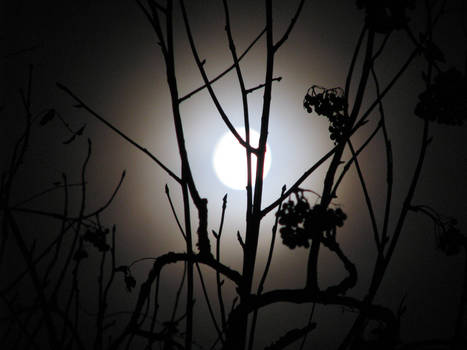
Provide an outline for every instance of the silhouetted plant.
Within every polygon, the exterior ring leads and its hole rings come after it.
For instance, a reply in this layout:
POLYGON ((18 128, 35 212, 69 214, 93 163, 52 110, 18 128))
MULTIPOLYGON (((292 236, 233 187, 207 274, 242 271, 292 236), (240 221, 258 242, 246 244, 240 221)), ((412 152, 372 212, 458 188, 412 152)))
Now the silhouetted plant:
POLYGON ((459 70, 452 68, 444 72, 441 72, 435 77, 434 82, 429 84, 426 90, 419 95, 419 100, 414 113, 421 118, 428 121, 436 121, 437 123, 451 125, 462 125, 467 118, 467 80, 459 70))
POLYGON ((312 113, 313 109, 319 115, 325 116, 331 124, 329 128, 330 136, 331 140, 333 140, 335 144, 344 140, 346 135, 349 131, 349 118, 346 114, 347 106, 343 91, 341 88, 326 89, 318 86, 312 86, 308 91, 304 99, 304 107, 308 113, 312 113))
POLYGON ((300 190, 294 193, 296 200, 290 199, 282 205, 277 214, 281 226, 280 231, 283 243, 291 249, 302 246, 309 249, 309 240, 316 239, 321 235, 329 237, 335 237, 337 227, 342 227, 347 216, 340 208, 333 209, 331 208, 323 208, 320 204, 316 204, 311 208, 302 191, 300 190))
POLYGON ((177 213, 168 186, 164 189, 179 230, 185 241, 185 250, 117 265, 115 248, 116 228, 102 224, 100 216, 114 200, 125 176, 125 171, 108 201, 95 211, 88 208, 86 168, 93 151, 90 139, 77 184, 70 184, 67 175, 36 197, 54 191, 63 191, 63 213, 27 208, 28 200, 15 204, 10 197, 36 127, 46 127, 58 119, 66 127, 65 146, 84 136, 85 125, 72 129, 55 108, 34 112, 31 103, 32 67, 26 91, 20 94, 26 117, 24 129, 13 150, 9 166, 2 172, 0 192, 1 225, 0 266, 6 266, 5 251, 10 247, 16 248, 23 265, 14 278, 0 285, 0 299, 9 312, 0 321, 7 325, 0 341, 9 348, 100 349, 160 348, 189 350, 196 346, 194 328, 196 275, 215 331, 212 349, 237 350, 256 349, 255 336, 259 313, 263 308, 280 303, 312 304, 308 322, 303 327, 287 330, 283 335, 271 333, 270 350, 283 349, 297 341, 303 350, 308 335, 319 325, 314 316, 315 305, 331 305, 353 310, 356 314, 354 322, 341 342, 339 349, 419 349, 434 345, 444 349, 460 349, 466 345, 467 269, 466 263, 463 291, 453 336, 449 339, 412 343, 400 339, 400 322, 405 306, 396 311, 373 302, 393 256, 409 211, 419 212, 428 216, 434 223, 437 247, 447 255, 467 253, 467 239, 457 226, 455 219, 442 217, 433 207, 412 204, 430 140, 429 131, 432 122, 460 126, 467 117, 467 82, 464 74, 454 68, 443 70, 444 55, 432 40, 435 25, 444 12, 445 1, 425 1, 426 27, 417 39, 409 26, 414 1, 405 0, 389 1, 357 0, 357 7, 365 11, 365 22, 354 51, 344 88, 328 88, 312 85, 305 94, 303 105, 307 112, 326 117, 330 124, 328 131, 334 146, 291 184, 283 187, 280 195, 268 205, 263 204, 263 174, 273 86, 282 79, 274 76, 274 57, 288 39, 303 8, 304 0, 299 1, 288 27, 278 35, 274 29, 272 0, 265 0, 265 26, 242 54, 238 55, 232 34, 228 1, 223 0, 226 35, 233 63, 213 79, 208 78, 204 60, 199 55, 190 25, 190 17, 183 0, 174 8, 174 1, 136 0, 157 37, 165 65, 180 164, 180 175, 172 170, 157 157, 108 121, 65 85, 58 83, 57 87, 72 99, 75 107, 91 115, 155 162, 181 189, 182 216, 177 213), (244 148, 248 171, 246 191, 246 230, 237 235, 242 254, 241 272, 227 266, 221 257, 221 243, 227 200, 224 195, 220 225, 216 230, 209 230, 207 200, 199 191, 189 160, 189 148, 185 143, 181 104, 203 90, 207 91, 226 127, 244 148), (414 110, 423 123, 419 155, 393 228, 389 224, 393 199, 393 154, 384 105, 387 94, 418 56, 427 66, 423 76, 425 87, 414 110), (345 224, 348 215, 334 202, 343 179, 351 166, 355 167, 368 211, 375 248, 373 271, 364 298, 350 295, 357 282, 358 270, 339 243, 338 232, 345 224), (302 247, 307 249, 308 258, 302 269, 307 281, 301 288, 267 290, 264 283, 268 277, 278 228, 284 245, 291 249, 302 247), (369 146, 376 135, 382 135, 385 149, 387 182, 382 219, 378 222, 358 156, 369 146), (181 17, 193 57, 203 81, 202 86, 181 97, 178 86, 184 80, 175 71, 174 16, 181 17), (381 86, 375 67, 393 30, 407 34, 414 47, 407 60, 385 86, 381 86), (245 138, 237 132, 212 85, 231 71, 235 71, 242 100, 245 138), (60 227, 48 246, 39 252, 17 220, 19 215, 56 219, 60 227), (167 318, 159 313, 161 273, 170 264, 184 264, 171 315, 167 318), (239 63, 262 37, 266 42, 265 80, 251 88, 246 87, 244 69, 239 63), (346 276, 333 285, 321 286, 318 279, 319 253, 324 247, 335 256, 345 269, 346 276), (255 279, 259 233, 265 215, 276 212, 266 265, 257 285, 255 279), (250 120, 248 94, 257 90, 264 91, 259 144, 255 148, 250 141, 250 120), (93 333, 86 332, 84 291, 91 287, 84 282, 90 271, 85 267, 97 272, 93 333), (109 310, 110 291, 114 288, 125 289, 135 297, 131 311, 124 313, 118 328, 115 314, 122 310, 109 310), (322 192, 312 206, 306 197, 311 191, 301 187, 306 179, 326 163, 322 192), (377 125, 360 146, 355 149, 353 136, 371 117, 379 119, 377 125), (132 271, 137 262, 150 259, 152 268, 140 281, 132 271), (229 280, 236 295, 229 310, 224 299, 226 286, 225 280, 229 280), (70 189, 78 188, 77 213, 70 212, 70 189), (32 286, 34 294, 33 300, 21 301, 19 290, 32 286), (215 282, 205 280, 200 264, 215 272, 215 282), (372 81, 374 85, 374 97, 368 104, 363 101, 372 81), (253 179, 251 157, 257 156, 256 175, 253 179), (216 298, 208 296, 209 287, 216 291, 216 298), (350 158, 344 162, 344 151, 349 151, 350 158), (197 220, 191 214, 193 204, 197 214, 197 220), (360 61, 362 69, 357 74, 356 65, 360 61))

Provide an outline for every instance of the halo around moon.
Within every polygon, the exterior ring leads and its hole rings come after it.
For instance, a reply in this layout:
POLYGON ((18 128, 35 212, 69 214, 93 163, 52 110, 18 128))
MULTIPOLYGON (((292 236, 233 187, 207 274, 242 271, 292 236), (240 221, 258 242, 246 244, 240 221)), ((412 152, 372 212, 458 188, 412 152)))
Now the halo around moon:
MULTIPOLYGON (((213 166, 218 179, 225 185, 236 190, 242 190, 246 188, 247 182, 247 162, 245 149, 229 131, 220 138, 214 150, 213 159, 213 166)), ((263 177, 264 179, 267 175, 271 166, 271 151, 269 145, 266 145, 266 150, 263 177)), ((253 147, 257 147, 259 140, 259 133, 250 128, 250 142, 253 147)), ((252 154, 251 162, 253 184, 256 174, 256 156, 252 154)), ((244 139, 245 136, 245 128, 235 128, 244 139)))

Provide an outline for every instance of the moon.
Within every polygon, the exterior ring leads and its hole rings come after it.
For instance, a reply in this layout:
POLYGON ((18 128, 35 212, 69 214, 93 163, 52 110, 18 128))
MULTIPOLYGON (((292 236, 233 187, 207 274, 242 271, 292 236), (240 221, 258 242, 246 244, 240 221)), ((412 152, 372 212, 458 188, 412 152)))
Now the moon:
MULTIPOLYGON (((238 140, 229 131, 221 137, 216 145, 213 156, 213 166, 218 179, 225 185, 235 190, 242 190, 246 188, 247 182, 247 164, 245 148, 239 144, 238 140)), ((271 149, 267 143, 263 175, 263 179, 266 177, 270 169, 272 160, 271 153, 271 149)), ((257 147, 260 134, 256 131, 250 128, 250 142, 253 147, 257 147)), ((256 155, 251 156, 252 180, 256 175, 256 155)), ((236 128, 237 131, 244 139, 245 135, 245 128, 236 128)))

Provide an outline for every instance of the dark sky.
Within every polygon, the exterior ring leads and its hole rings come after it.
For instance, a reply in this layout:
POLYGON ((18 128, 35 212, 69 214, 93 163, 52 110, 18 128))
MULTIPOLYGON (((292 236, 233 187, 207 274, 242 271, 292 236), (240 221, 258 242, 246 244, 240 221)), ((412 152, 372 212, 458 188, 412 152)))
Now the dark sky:
MULTIPOLYGON (((34 112, 55 108, 75 131, 86 123, 84 135, 68 146, 61 145, 68 135, 58 121, 36 130, 15 197, 18 201, 52 184, 64 170, 77 180, 79 167, 85 156, 86 137, 93 139, 93 153, 89 170, 89 207, 98 206, 108 198, 123 169, 127 170, 126 180, 115 201, 103 217, 108 224, 115 223, 119 231, 118 247, 122 263, 183 248, 183 240, 177 229, 164 193, 165 183, 170 186, 177 209, 181 211, 180 193, 176 184, 154 163, 84 111, 71 106, 75 103, 55 86, 56 81, 64 84, 109 121, 152 152, 178 174, 179 166, 164 66, 155 35, 141 11, 133 1, 24 1, 2 3, 2 67, 1 104, 5 106, 0 134, 4 149, 9 150, 22 124, 18 90, 26 86, 29 64, 33 64, 32 97, 34 112)), ((332 147, 325 120, 302 110, 302 101, 308 87, 314 84, 327 87, 343 86, 352 54, 363 20, 363 13, 355 8, 354 1, 307 1, 293 32, 276 57, 275 75, 284 78, 274 85, 269 140, 273 152, 271 172, 265 182, 264 207, 277 197, 283 184, 289 185, 332 147)), ((405 339, 450 336, 460 293, 463 256, 447 257, 436 249, 432 223, 425 218, 413 213, 408 216, 405 229, 376 301, 395 309, 405 295, 408 309, 402 321, 402 335, 405 339)), ((184 103, 181 108, 192 170, 201 194, 209 199, 209 229, 218 229, 223 194, 229 195, 223 246, 226 265, 241 267, 240 250, 235 233, 244 231, 245 193, 225 188, 215 176, 212 166, 213 147, 226 129, 207 94, 202 92, 184 103)), ((462 233, 467 229, 466 179, 467 167, 466 128, 434 125, 429 133, 433 136, 413 204, 426 204, 446 215, 457 217, 462 233)), ((418 153, 422 121, 413 115, 417 95, 424 89, 421 74, 426 62, 419 56, 387 97, 386 108, 388 128, 393 143, 395 174, 393 217, 399 212, 418 153)), ((356 173, 351 170, 335 201, 350 216, 340 234, 342 246, 359 269, 359 284, 350 294, 362 297, 368 285, 375 255, 370 223, 356 173)), ((187 1, 194 37, 208 73, 211 78, 232 63, 225 33, 221 1, 187 1)), ((434 39, 445 53, 448 61, 442 68, 453 66, 465 72, 466 37, 462 35, 460 1, 449 2, 446 18, 439 22, 440 32, 434 39)), ((307 250, 291 250, 278 243, 267 288, 300 287, 303 281, 307 250)), ((232 28, 238 51, 242 52, 264 26, 263 1, 231 1, 232 28)), ((383 217, 385 185, 384 149, 381 134, 360 157, 379 221, 383 217)), ((175 25, 176 65, 181 95, 199 86, 202 81, 191 55, 179 12, 177 5, 175 25)), ((271 329, 281 330, 283 325, 300 326, 305 322, 311 307, 279 305, 264 313, 266 319, 259 326, 258 344, 268 344, 271 329)), ((318 307, 316 316, 319 327, 310 344, 333 345, 354 315, 336 308, 318 307)), ((412 45, 402 33, 395 33, 389 40, 386 51, 376 66, 382 84, 387 83, 411 51, 412 45)), ((213 86, 235 125, 242 124, 241 101, 235 74, 231 73, 213 86)), ((251 87, 262 83, 265 66, 265 45, 262 39, 243 62, 246 84, 251 87)), ((323 252, 320 268, 322 286, 338 281, 344 273, 337 259, 323 252)), ((275 34, 278 38, 286 28, 295 9, 295 2, 274 1, 275 34)), ((271 215, 264 220, 257 268, 263 270, 273 219, 271 215)), ((259 129, 262 93, 256 92, 250 96, 253 128, 259 129)), ((301 186, 320 193, 325 169, 320 169, 301 186)), ((377 124, 377 114, 354 137, 358 146, 377 124)), ((52 196, 30 203, 31 207, 60 206, 52 196)), ((166 275, 165 293, 172 294, 179 276, 166 275)), ((417 34, 424 20, 419 8, 411 23, 417 34)), ((150 265, 142 263, 136 277, 142 277, 150 265)), ((371 84, 364 106, 375 98, 371 84)), ((200 331, 199 342, 211 338, 207 331, 200 331)), ((9 152, 2 152, 2 162, 9 152)), ((310 193, 309 202, 317 200, 310 193)))

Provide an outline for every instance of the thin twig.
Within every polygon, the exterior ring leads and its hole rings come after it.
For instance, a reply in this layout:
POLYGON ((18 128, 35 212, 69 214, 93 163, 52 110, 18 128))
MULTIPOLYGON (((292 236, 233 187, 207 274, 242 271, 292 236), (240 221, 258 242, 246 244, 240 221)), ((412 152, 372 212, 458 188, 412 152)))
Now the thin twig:
POLYGON ((384 251, 384 247, 388 240, 387 234, 388 230, 389 220, 391 206, 393 183, 393 160, 392 147, 391 143, 386 126, 386 121, 382 98, 380 100, 380 92, 379 81, 375 71, 374 67, 372 67, 372 74, 375 85, 376 93, 379 100, 380 126, 382 126, 386 155, 386 180, 387 184, 385 206, 382 232, 381 233, 381 250, 380 254, 384 251))
POLYGON ((45 294, 44 287, 41 282, 36 267, 32 263, 32 256, 27 248, 22 234, 15 220, 10 212, 6 210, 5 214, 9 223, 21 253, 28 267, 29 272, 33 282, 34 287, 39 299, 48 333, 51 349, 58 349, 58 341, 55 327, 51 313, 49 303, 45 294))
POLYGON ((359 52, 365 35, 367 30, 366 25, 362 28, 362 29, 356 44, 352 58, 346 78, 345 86, 344 91, 344 100, 346 103, 346 108, 345 112, 348 116, 348 102, 352 77, 359 52))
POLYGON ((292 30, 295 25, 300 14, 305 1, 301 0, 293 17, 288 27, 283 35, 276 44, 273 45, 273 50, 274 52, 278 50, 284 43, 288 38, 292 30))
POLYGON ((200 58, 197 49, 195 45, 186 10, 184 0, 181 0, 182 13, 186 31, 189 41, 193 56, 203 79, 205 85, 208 90, 210 96, 217 109, 219 114, 226 125, 231 132, 240 144, 244 147, 251 150, 254 153, 258 152, 249 145, 243 139, 233 125, 221 105, 214 91, 205 71, 203 63, 200 58))
MULTIPOLYGON (((228 7, 227 0, 223 0, 223 5, 225 14, 226 26, 225 26, 230 49, 236 72, 241 94, 243 111, 245 134, 245 140, 247 145, 251 146, 250 139, 250 125, 249 116, 248 93, 246 89, 242 72, 239 63, 231 30, 229 9, 228 7)), ((246 210, 247 222, 251 214, 252 206, 252 170, 251 157, 252 153, 250 147, 245 148, 247 171, 247 184, 246 186, 247 196, 246 210)))
POLYGON ((88 149, 86 157, 82 166, 81 173, 81 183, 83 184, 82 188, 81 195, 80 207, 78 216, 77 227, 74 238, 62 269, 57 280, 55 287, 52 293, 52 297, 54 300, 57 296, 60 288, 61 287, 75 252, 76 245, 78 242, 79 234, 82 224, 83 216, 86 205, 86 187, 85 176, 88 163, 91 156, 92 150, 91 146, 91 142, 88 138, 88 149))
POLYGON ((78 102, 78 106, 86 110, 93 116, 103 123, 112 130, 132 145, 141 151, 148 156, 162 168, 170 176, 179 183, 181 182, 181 179, 176 175, 155 156, 145 148, 141 146, 132 139, 125 134, 92 109, 82 100, 73 93, 70 89, 63 85, 57 82, 57 86, 71 97, 77 102, 78 102))
POLYGON ((186 241, 186 236, 179 220, 172 201, 170 195, 170 193, 168 185, 166 183, 165 188, 165 192, 167 197, 173 214, 180 232, 182 235, 185 241, 186 241))
POLYGON ((312 166, 308 170, 304 172, 300 178, 296 180, 294 184, 280 197, 271 204, 262 210, 261 215, 263 217, 276 207, 286 198, 291 194, 317 169, 336 152, 337 146, 335 146, 312 166))
POLYGON ((336 198, 337 196, 337 191, 347 172, 350 168, 354 161, 357 156, 363 151, 376 135, 380 129, 381 128, 381 124, 379 123, 378 125, 366 140, 357 150, 354 155, 350 158, 344 166, 343 169, 334 185, 331 196, 332 198, 336 198))
MULTIPOLYGON (((265 87, 265 84, 263 83, 252 88, 248 89, 245 90, 245 93, 248 94, 249 94, 255 91, 265 87)), ((275 77, 277 78, 273 78, 272 81, 276 81, 280 82, 282 79, 282 77, 275 77)))
POLYGON ((200 279, 202 289, 206 302, 211 319, 213 324, 222 343, 224 343, 223 337, 222 336, 222 332, 215 317, 211 304, 210 300, 204 280, 201 270, 199 266, 199 263, 195 263, 200 279))
MULTIPOLYGON (((225 306, 223 298, 222 291, 223 280, 220 279, 220 273, 216 269, 216 283, 218 299, 219 303, 220 313, 222 328, 225 331, 227 324, 226 325, 227 320, 225 310, 225 306)), ((220 263, 220 242, 221 240, 224 221, 226 208, 227 204, 227 194, 225 194, 223 198, 222 210, 220 223, 219 227, 218 232, 215 236, 216 240, 216 259, 217 263, 220 263)))
MULTIPOLYGON (((194 95, 195 94, 211 85, 231 71, 231 70, 235 68, 235 63, 234 63, 214 78, 208 81, 208 84, 205 84, 199 87, 186 95, 179 98, 179 103, 183 102, 194 95)), ((240 62, 250 50, 253 47, 266 31, 265 27, 250 44, 241 55, 240 54, 237 61, 240 62)))
POLYGON ((381 92, 379 96, 370 105, 367 109, 361 116, 355 124, 351 132, 352 133, 366 122, 367 118, 370 114, 379 104, 379 103, 392 88, 399 79, 407 69, 418 54, 419 54, 420 50, 416 47, 411 53, 406 61, 392 79, 381 92))
POLYGON ((364 195, 371 222, 375 241, 378 251, 380 250, 381 245, 381 241, 379 235, 378 228, 370 195, 369 195, 365 180, 361 169, 358 161, 358 157, 352 144, 350 140, 348 140, 349 149, 350 149, 352 156, 354 160, 355 167, 357 171, 358 176, 364 195))
MULTIPOLYGON (((117 194, 120 189, 126 174, 126 171, 123 171, 119 181, 113 192, 107 201, 100 207, 91 212, 87 213, 83 213, 82 216, 74 217, 63 216, 63 214, 57 213, 41 210, 27 208, 23 208, 13 207, 9 209, 12 211, 22 212, 26 213, 39 215, 72 222, 76 222, 80 220, 85 220, 100 214, 109 207, 115 198, 117 194)), ((83 186, 87 184, 81 183, 80 186, 83 186)))
MULTIPOLYGON (((317 303, 313 303, 311 312, 310 313, 308 321, 308 325, 311 325, 315 310, 316 304, 317 303)), ((301 344, 299 350, 303 350, 309 333, 308 331, 304 336, 301 344)))
MULTIPOLYGON (((63 219, 57 239, 57 242, 54 254, 52 259, 51 259, 44 275, 44 284, 46 284, 49 276, 53 268, 56 264, 61 250, 63 239, 66 233, 66 221, 67 220, 63 219)), ((64 173, 62 176, 64 183, 64 196, 63 213, 63 217, 66 218, 68 214, 69 199, 68 192, 68 188, 67 179, 64 173)))
POLYGON ((186 278, 187 267, 187 263, 185 261, 181 280, 180 281, 179 286, 175 295, 175 299, 173 308, 172 309, 172 313, 170 323, 173 324, 175 320, 176 315, 181 294, 186 278))
MULTIPOLYGON (((272 235, 268 255, 265 267, 259 283, 257 291, 257 295, 260 295, 262 293, 272 260, 272 257, 274 250, 276 236, 278 223, 278 218, 279 218, 277 214, 281 209, 282 202, 279 203, 275 218, 274 224, 272 228, 272 235)), ((251 323, 250 329, 248 349, 251 350, 253 349, 256 325, 257 321, 258 314, 258 310, 256 309, 253 314, 253 317, 251 323)), ((286 192, 286 187, 284 184, 281 191, 281 197, 286 192)))

